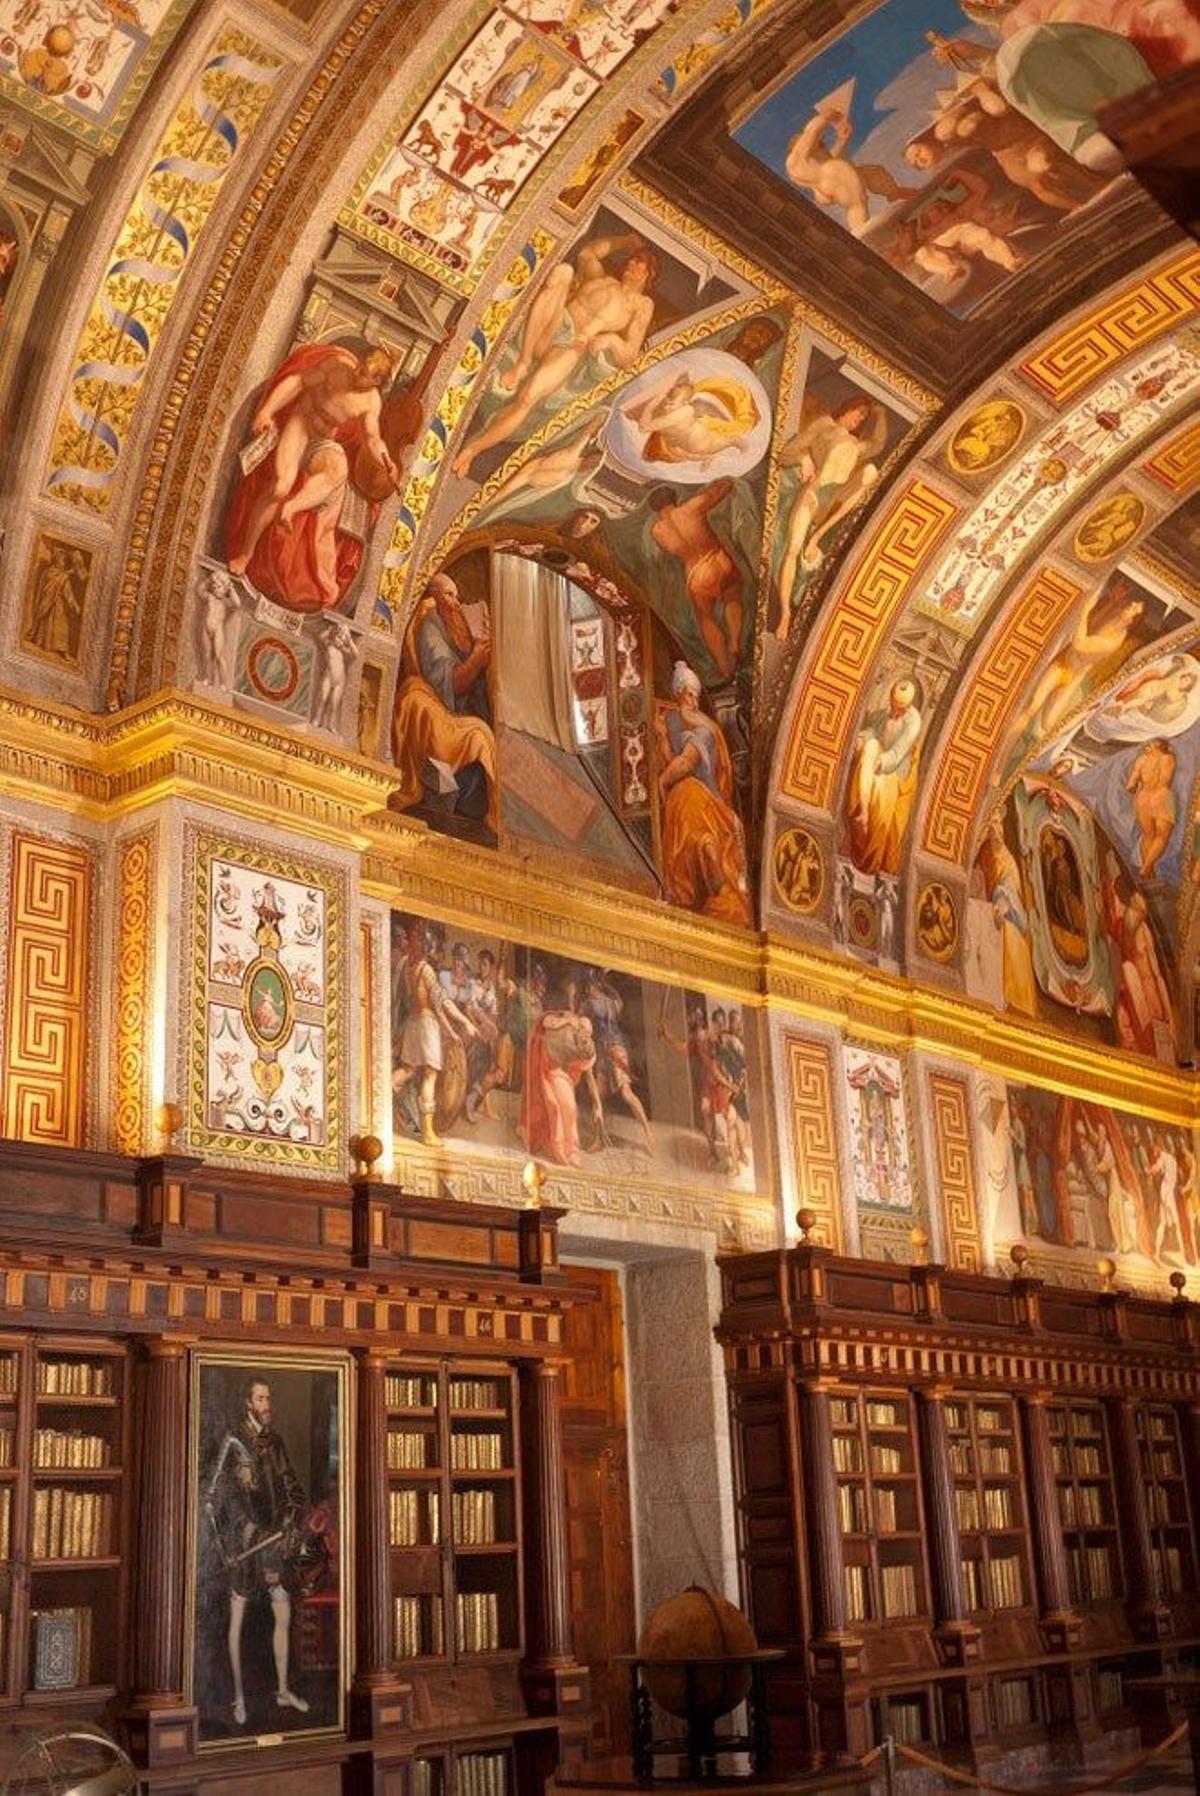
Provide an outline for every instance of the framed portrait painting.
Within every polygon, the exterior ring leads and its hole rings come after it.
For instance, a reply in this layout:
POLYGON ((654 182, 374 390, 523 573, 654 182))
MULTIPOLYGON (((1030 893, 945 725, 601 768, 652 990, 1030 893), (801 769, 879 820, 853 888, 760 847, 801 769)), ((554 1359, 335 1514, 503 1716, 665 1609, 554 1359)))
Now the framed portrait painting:
POLYGON ((186 1645, 186 1691, 197 1710, 200 1747, 228 1747, 344 1731, 349 1661, 348 1506, 352 1489, 348 1424, 348 1359, 343 1355, 197 1349, 192 1355, 189 1472, 189 1576, 186 1645))

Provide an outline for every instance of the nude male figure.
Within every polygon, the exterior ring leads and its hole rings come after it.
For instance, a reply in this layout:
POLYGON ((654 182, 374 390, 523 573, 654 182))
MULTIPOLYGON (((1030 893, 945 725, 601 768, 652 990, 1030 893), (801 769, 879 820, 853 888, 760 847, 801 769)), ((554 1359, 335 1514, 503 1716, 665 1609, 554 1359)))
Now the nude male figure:
POLYGON ((652 322, 654 301, 647 290, 658 272, 658 259, 635 233, 619 237, 597 238, 580 246, 576 265, 566 261, 553 268, 529 308, 516 364, 496 384, 514 395, 485 428, 468 441, 453 462, 454 473, 466 478, 477 455, 511 438, 536 406, 561 388, 588 357, 598 358, 605 372, 631 368, 641 350, 652 322), (626 251, 619 273, 609 272, 609 258, 626 251))
POLYGON ((349 460, 337 437, 347 424, 360 420, 369 450, 394 482, 400 474, 380 434, 381 390, 393 371, 389 353, 376 347, 361 357, 346 349, 332 347, 303 372, 293 373, 272 384, 252 421, 253 437, 279 429, 272 455, 273 479, 252 512, 243 542, 228 564, 233 575, 245 574, 260 536, 276 521, 286 527, 298 513, 321 506, 350 478, 349 460), (274 422, 285 409, 288 415, 280 428, 274 422), (303 470, 306 479, 293 494, 293 488, 303 470))
POLYGON ((911 197, 917 192, 898 183, 885 167, 877 164, 856 164, 843 153, 854 131, 848 115, 836 107, 820 106, 806 126, 791 140, 785 164, 788 176, 796 185, 806 188, 820 205, 843 207, 849 230, 856 236, 861 236, 870 222, 870 195, 892 201, 911 197), (827 144, 827 133, 833 133, 827 144))
POLYGON ((681 504, 672 488, 660 487, 650 495, 649 504, 657 515, 650 534, 659 549, 679 562, 684 570, 687 594, 694 607, 702 637, 722 681, 732 676, 740 650, 743 618, 742 581, 736 564, 709 524, 709 514, 731 490, 733 482, 728 477, 714 482, 681 504), (716 606, 723 601, 723 622, 717 620, 716 606))
POLYGON ((1165 739, 1155 739, 1145 745, 1135 759, 1125 782, 1125 789, 1131 796, 1139 834, 1140 870, 1144 878, 1152 877, 1158 862, 1168 846, 1177 816, 1177 807, 1173 784, 1177 763, 1176 755, 1165 739))

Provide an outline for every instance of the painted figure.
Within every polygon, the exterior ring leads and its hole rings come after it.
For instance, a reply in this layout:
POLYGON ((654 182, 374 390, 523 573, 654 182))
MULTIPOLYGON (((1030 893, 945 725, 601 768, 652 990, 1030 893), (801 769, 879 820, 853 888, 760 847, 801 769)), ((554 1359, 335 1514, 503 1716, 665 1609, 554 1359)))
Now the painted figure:
POLYGON ((393 1094, 401 1094, 414 1078, 419 1078, 419 1099, 422 1141, 431 1148, 443 1145, 434 1126, 438 1079, 443 1067, 443 1030, 450 1026, 466 1042, 475 1037, 475 1027, 443 989, 431 953, 432 945, 426 926, 414 919, 407 930, 406 953, 399 972, 407 1001, 407 1015, 399 1050, 399 1061, 392 1078, 393 1094))
POLYGON ((658 487, 651 492, 648 503, 656 518, 649 532, 655 545, 682 565, 687 593, 694 608, 703 640, 722 681, 732 677, 740 655, 743 620, 742 578, 734 558, 711 527, 710 513, 732 491, 732 481, 727 478, 715 481, 682 502, 672 487, 658 487))
POLYGON ((594 239, 580 246, 575 262, 560 262, 550 271, 525 317, 517 361, 496 379, 498 387, 514 396, 480 432, 470 438, 453 463, 455 474, 468 477, 475 458, 487 449, 513 438, 537 405, 553 397, 587 362, 593 366, 596 378, 632 367, 647 339, 655 303, 649 290, 658 272, 658 258, 635 233, 626 236, 594 239), (618 273, 608 265, 620 256, 618 273))
POLYGON ((1177 802, 1173 784, 1177 766, 1177 758, 1167 739, 1157 737, 1144 745, 1134 760, 1125 781, 1125 789, 1131 796, 1137 826, 1141 875, 1152 879, 1159 860, 1166 851, 1177 819, 1177 802))
POLYGON ((1006 1007, 1020 1014, 1035 1018, 1038 1013, 1037 991, 1030 938, 1030 926, 1025 904, 1020 868, 1004 837, 1002 819, 995 815, 989 822, 985 839, 978 856, 977 865, 983 878, 985 894, 991 903, 993 920, 1001 936, 1003 994, 1006 1007))
POLYGON ((380 481, 394 487, 400 472, 381 434, 382 390, 391 379, 392 361, 387 351, 376 347, 361 355, 336 345, 308 345, 293 351, 272 377, 254 415, 251 440, 242 453, 242 472, 234 490, 227 519, 226 548, 230 573, 247 576, 261 593, 291 611, 315 612, 336 607, 347 592, 361 562, 363 542, 339 526, 350 485, 377 501, 380 481))
POLYGON ((862 872, 894 874, 899 871, 901 848, 916 791, 922 715, 918 708, 916 685, 911 678, 896 680, 889 691, 887 712, 869 720, 856 738, 847 802, 851 858, 862 872))
POLYGON ((848 228, 856 236, 861 236, 870 224, 870 201, 873 195, 890 202, 915 196, 918 190, 901 185, 880 163, 857 164, 844 154, 854 130, 846 110, 850 96, 844 88, 817 108, 806 126, 790 142, 786 162, 789 179, 810 193, 818 205, 842 207, 848 228))
POLYGON ((780 451, 779 466, 799 469, 799 483, 787 518, 785 547, 778 578, 781 612, 774 632, 781 641, 786 637, 791 617, 793 593, 801 565, 809 573, 822 562, 830 533, 878 480, 878 456, 886 440, 886 416, 881 405, 858 393, 830 409, 806 405, 799 429, 780 451))
POLYGON ((1127 901, 1122 900, 1118 887, 1119 875, 1114 855, 1109 850, 1101 890, 1101 908, 1109 940, 1117 993, 1116 1021, 1119 1045, 1160 1058, 1173 1058, 1175 1049, 1175 1015, 1150 923, 1147 900, 1142 892, 1135 889, 1127 901))
POLYGON ((250 1604, 265 1597, 269 1601, 273 1618, 272 1649, 276 1680, 275 1706, 306 1713, 310 1704, 289 1687, 289 1667, 292 1602, 286 1579, 296 1552, 304 1495, 281 1436, 272 1428, 271 1389, 265 1378, 253 1377, 245 1384, 243 1413, 226 1434, 204 1496, 204 1509, 216 1536, 229 1583, 229 1622, 227 1640, 234 1696, 233 1717, 239 1728, 247 1723, 242 1651, 243 1628, 250 1604))
POLYGON ((582 1162, 579 1139, 576 1089, 581 1079, 592 1073, 597 1058, 591 1020, 570 1009, 543 1012, 533 1027, 526 1062, 521 1112, 521 1132, 529 1152, 560 1165, 579 1166, 582 1162))
POLYGON ((733 807, 733 774, 728 749, 719 726, 700 709, 701 681, 685 662, 676 662, 672 680, 673 703, 656 707, 655 727, 660 761, 658 780, 662 817, 662 854, 664 882, 669 901, 716 919, 750 925, 751 917, 742 824, 733 807))
POLYGON ((48 551, 40 546, 42 563, 34 578, 32 592, 27 602, 24 642, 65 663, 77 660, 84 597, 87 585, 88 562, 80 551, 62 543, 51 542, 48 551))
POLYGON ((463 777, 475 768, 484 788, 486 826, 495 834, 498 799, 495 738, 489 721, 481 714, 487 699, 479 692, 491 661, 490 639, 473 637, 454 579, 440 572, 429 579, 406 634, 392 724, 393 750, 400 781, 396 796, 400 808, 408 808, 421 800, 429 767, 439 763, 457 780, 459 806, 472 803, 471 781, 463 777))
POLYGON ((643 433, 642 454, 647 461, 661 463, 693 461, 705 467, 720 454, 740 448, 759 421, 758 407, 749 391, 738 381, 717 377, 695 379, 686 369, 659 382, 622 413, 643 433))

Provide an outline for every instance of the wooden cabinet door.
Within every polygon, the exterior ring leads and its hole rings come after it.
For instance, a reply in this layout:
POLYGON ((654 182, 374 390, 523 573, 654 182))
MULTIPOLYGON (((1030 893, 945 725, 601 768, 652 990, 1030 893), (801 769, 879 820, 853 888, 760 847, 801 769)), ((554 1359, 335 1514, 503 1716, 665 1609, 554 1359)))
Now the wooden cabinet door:
POLYGON ((627 1668, 612 1665, 614 1655, 634 1651, 636 1629, 626 1426, 621 1294, 618 1273, 609 1269, 567 1265, 564 1269, 572 1284, 593 1294, 597 1301, 569 1312, 566 1345, 569 1354, 563 1419, 574 1653, 590 1669, 595 1710, 594 1754, 601 1758, 629 1751, 627 1668))

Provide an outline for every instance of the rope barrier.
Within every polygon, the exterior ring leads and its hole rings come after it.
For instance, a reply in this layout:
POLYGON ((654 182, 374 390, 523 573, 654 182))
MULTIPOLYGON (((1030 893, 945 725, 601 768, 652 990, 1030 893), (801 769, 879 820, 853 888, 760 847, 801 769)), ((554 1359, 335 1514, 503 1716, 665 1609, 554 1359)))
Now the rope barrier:
MULTIPOLYGON (((899 1741, 894 1742, 894 1750, 904 1758, 915 1764, 938 1772, 944 1777, 972 1789, 988 1792, 993 1796, 1088 1796, 1111 1788, 1177 1745, 1188 1734, 1188 1723, 1184 1722, 1163 1740, 1143 1754, 1122 1764, 1097 1782, 1066 1787, 1057 1784, 1053 1790, 1039 1789, 1033 1786, 1012 1786, 997 1784, 947 1765, 899 1741)), ((883 1749, 878 1747, 861 1762, 864 1766, 873 1760, 883 1749)))

